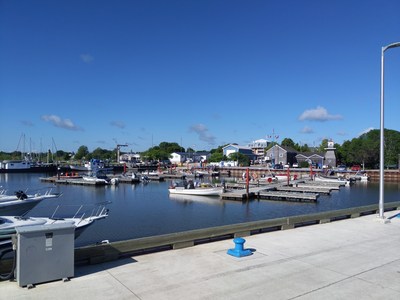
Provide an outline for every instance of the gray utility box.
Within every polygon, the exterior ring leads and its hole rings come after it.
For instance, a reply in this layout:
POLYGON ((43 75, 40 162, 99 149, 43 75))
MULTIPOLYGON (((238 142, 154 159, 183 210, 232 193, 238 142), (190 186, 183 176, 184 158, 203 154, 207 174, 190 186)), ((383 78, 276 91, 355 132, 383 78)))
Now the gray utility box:
POLYGON ((74 276, 74 238, 75 226, 72 224, 52 224, 48 225, 39 225, 16 228, 17 242, 17 258, 15 276, 20 287, 61 279, 65 280, 74 276))

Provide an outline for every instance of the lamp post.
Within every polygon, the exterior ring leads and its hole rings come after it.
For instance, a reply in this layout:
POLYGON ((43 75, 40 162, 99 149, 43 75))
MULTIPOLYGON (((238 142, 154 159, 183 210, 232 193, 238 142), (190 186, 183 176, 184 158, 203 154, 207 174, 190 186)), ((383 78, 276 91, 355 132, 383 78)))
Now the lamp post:
POLYGON ((400 42, 396 42, 388 45, 382 48, 381 53, 381 84, 380 107, 380 167, 379 196, 379 218, 384 219, 384 161, 384 52, 391 48, 400 47, 400 42))

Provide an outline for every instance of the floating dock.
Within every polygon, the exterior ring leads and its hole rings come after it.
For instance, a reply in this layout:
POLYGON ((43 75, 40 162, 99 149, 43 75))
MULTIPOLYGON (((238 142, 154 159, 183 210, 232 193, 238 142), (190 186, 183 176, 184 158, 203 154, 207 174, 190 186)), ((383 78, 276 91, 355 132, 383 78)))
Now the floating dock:
POLYGON ((330 195, 332 189, 328 187, 316 187, 318 186, 304 187, 287 186, 284 186, 276 188, 276 191, 292 192, 307 193, 314 193, 330 195))
POLYGON ((77 185, 96 186, 105 186, 106 184, 105 182, 101 182, 91 181, 84 180, 80 178, 81 179, 59 179, 56 177, 49 177, 47 178, 41 178, 39 179, 43 182, 49 182, 59 184, 72 184, 77 185))
POLYGON ((316 202, 321 194, 329 195, 332 190, 339 190, 343 184, 339 183, 330 183, 299 180, 291 181, 289 184, 281 182, 258 186, 249 185, 248 189, 242 184, 230 184, 226 186, 232 189, 231 190, 222 194, 220 199, 244 201, 256 198, 259 199, 302 202, 316 202))
POLYGON ((288 201, 301 202, 317 202, 317 198, 319 197, 319 193, 312 193, 294 192, 272 191, 262 191, 256 196, 260 199, 275 200, 283 201, 282 200, 288 201))

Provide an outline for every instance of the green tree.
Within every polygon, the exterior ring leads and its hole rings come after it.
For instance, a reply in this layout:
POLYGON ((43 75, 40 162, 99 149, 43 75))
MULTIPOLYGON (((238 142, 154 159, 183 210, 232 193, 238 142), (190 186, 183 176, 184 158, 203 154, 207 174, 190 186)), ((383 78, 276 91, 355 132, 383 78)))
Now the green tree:
POLYGON ((90 158, 94 158, 102 160, 107 160, 109 161, 116 160, 116 150, 109 150, 98 147, 89 155, 90 158))
POLYGON ((308 144, 305 144, 301 146, 300 147, 299 151, 305 153, 310 152, 310 148, 309 148, 308 144))
POLYGON ((89 151, 87 146, 82 145, 82 146, 79 147, 75 155, 75 159, 77 159, 78 160, 87 158, 87 157, 89 153, 89 151))
POLYGON ((142 153, 142 157, 146 160, 155 160, 159 161, 164 160, 168 160, 173 152, 184 152, 184 148, 178 145, 180 144, 174 143, 163 142, 158 145, 160 146, 155 146, 147 150, 142 153))
POLYGON ((224 156, 222 152, 213 152, 215 153, 211 153, 209 160, 211 162, 219 162, 225 160, 227 160, 226 156, 224 156))
POLYGON ((329 147, 328 146, 328 139, 323 139, 321 142, 321 143, 318 150, 320 152, 325 152, 325 148, 329 147))
POLYGON ((211 154, 209 160, 211 162, 219 162, 225 160, 227 160, 227 158, 223 153, 223 147, 226 146, 225 144, 224 146, 220 146, 214 149, 211 149, 210 152, 211 154))
POLYGON ((293 149, 297 148, 296 147, 296 146, 293 140, 289 138, 286 138, 282 140, 281 145, 282 146, 289 147, 293 149))
POLYGON ((229 160, 234 161, 238 161, 239 165, 242 166, 249 166, 250 164, 250 160, 248 156, 241 153, 236 152, 229 154, 228 159, 229 160))

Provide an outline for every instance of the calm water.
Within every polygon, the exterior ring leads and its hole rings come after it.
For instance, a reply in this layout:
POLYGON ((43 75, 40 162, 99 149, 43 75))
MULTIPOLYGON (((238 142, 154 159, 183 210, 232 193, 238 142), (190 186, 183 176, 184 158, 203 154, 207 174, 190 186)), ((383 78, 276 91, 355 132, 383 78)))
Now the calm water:
MULTIPOLYGON (((58 205, 62 206, 59 212, 70 216, 82 205, 87 209, 104 202, 110 202, 107 206, 110 211, 108 218, 96 222, 87 229, 76 241, 76 246, 91 244, 105 240, 116 241, 216 226, 304 214, 375 204, 379 203, 379 183, 358 183, 350 187, 343 187, 338 191, 333 191, 329 196, 320 196, 318 203, 296 203, 276 201, 254 200, 248 202, 228 201, 217 198, 182 196, 169 197, 168 190, 171 181, 159 182, 151 182, 147 184, 121 184, 117 186, 96 187, 72 185, 54 185, 41 182, 39 177, 46 177, 46 174, 0 174, 0 186, 12 193, 17 190, 28 190, 28 193, 43 192, 51 186, 53 192, 64 193, 60 198, 44 200, 30 212, 28 216, 50 216, 58 205)), ((400 201, 400 184, 385 184, 385 202, 400 201)))

